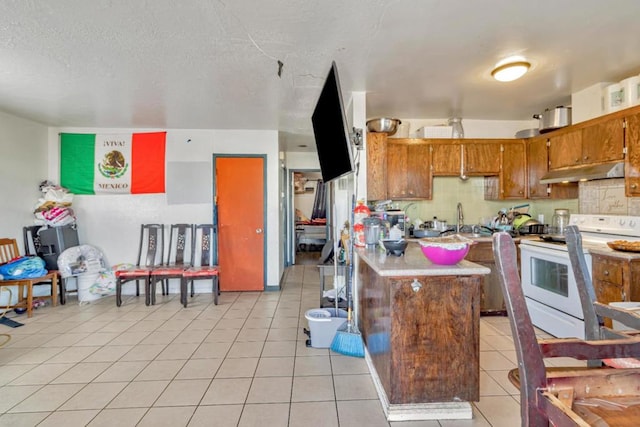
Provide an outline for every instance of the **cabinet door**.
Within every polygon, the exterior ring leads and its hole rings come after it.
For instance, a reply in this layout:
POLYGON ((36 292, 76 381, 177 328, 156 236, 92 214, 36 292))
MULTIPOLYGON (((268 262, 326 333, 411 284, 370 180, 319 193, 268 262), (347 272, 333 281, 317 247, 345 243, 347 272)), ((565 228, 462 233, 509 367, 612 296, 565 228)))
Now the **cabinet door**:
POLYGON ((547 137, 541 137, 528 140, 528 195, 530 199, 548 198, 547 185, 539 182, 540 180, 548 170, 548 156, 547 137))
POLYGON ((587 127, 582 130, 582 164, 610 162, 624 159, 624 136, 623 119, 619 118, 615 118, 587 127))
POLYGON ((571 132, 549 138, 549 169, 555 169, 580 165, 582 160, 582 130, 577 130, 571 132))
POLYGON ((431 175, 430 170, 431 160, 429 146, 425 143, 399 139, 397 140, 389 140, 387 148, 387 197, 394 199, 427 199, 431 198, 431 175))
POLYGON ((627 149, 625 167, 625 192, 628 197, 640 196, 640 114, 637 114, 626 117, 626 123, 625 140, 627 149))
POLYGON ((388 198, 395 199, 407 197, 406 191, 407 187, 408 150, 407 144, 401 144, 396 140, 393 141, 389 140, 387 147, 387 189, 386 193, 388 198))
POLYGON ((387 137, 385 133, 367 133, 366 143, 367 163, 367 199, 372 200, 383 200, 387 199, 387 137))
POLYGON ((407 193, 410 198, 427 199, 432 198, 431 147, 430 145, 424 143, 420 144, 410 144, 407 148, 407 153, 408 157, 407 162, 407 193))
POLYGON ((460 176, 461 146, 459 143, 436 143, 432 145, 432 168, 433 176, 460 176))
POLYGON ((497 175, 500 171, 500 144, 476 141, 466 139, 462 147, 463 151, 464 171, 466 175, 474 176, 497 175))
MULTIPOLYGON (((593 283, 597 301, 604 304, 615 301, 624 301, 626 297, 624 290, 624 273, 626 261, 593 254, 592 257, 593 283)), ((611 328, 612 324, 611 319, 605 318, 605 325, 611 328)))
POLYGON ((501 171, 500 175, 501 199, 522 199, 526 198, 526 182, 527 178, 526 171, 526 150, 524 141, 520 141, 505 144, 501 144, 501 171))

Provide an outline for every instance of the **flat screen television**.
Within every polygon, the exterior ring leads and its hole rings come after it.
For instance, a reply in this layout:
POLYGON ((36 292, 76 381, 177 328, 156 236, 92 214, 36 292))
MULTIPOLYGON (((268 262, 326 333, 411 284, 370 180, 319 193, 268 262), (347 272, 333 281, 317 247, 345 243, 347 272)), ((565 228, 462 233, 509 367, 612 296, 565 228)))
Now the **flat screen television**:
POLYGON ((354 164, 348 129, 339 81, 337 67, 334 60, 332 64, 312 116, 312 123, 323 182, 327 183, 348 174, 354 172, 354 164))

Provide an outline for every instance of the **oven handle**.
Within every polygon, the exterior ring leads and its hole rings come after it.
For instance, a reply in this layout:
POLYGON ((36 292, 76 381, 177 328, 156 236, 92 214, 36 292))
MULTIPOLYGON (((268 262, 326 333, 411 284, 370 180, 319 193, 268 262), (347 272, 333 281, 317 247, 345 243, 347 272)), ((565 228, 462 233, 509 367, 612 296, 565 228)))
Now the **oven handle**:
POLYGON ((520 244, 521 257, 524 251, 531 253, 533 253, 548 256, 554 255, 558 256, 562 256, 563 258, 568 259, 568 252, 565 250, 558 250, 550 248, 542 248, 537 246, 531 245, 526 245, 520 244))

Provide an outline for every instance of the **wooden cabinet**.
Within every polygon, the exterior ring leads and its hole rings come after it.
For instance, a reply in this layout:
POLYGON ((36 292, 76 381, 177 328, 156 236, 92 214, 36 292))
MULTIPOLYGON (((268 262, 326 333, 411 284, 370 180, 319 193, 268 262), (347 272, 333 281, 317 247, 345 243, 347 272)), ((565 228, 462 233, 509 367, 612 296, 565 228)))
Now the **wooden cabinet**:
POLYGON ((625 180, 625 194, 629 197, 640 196, 640 113, 626 117, 625 139, 626 145, 625 180))
POLYGON ((421 140, 413 139, 389 139, 387 143, 387 197, 395 200, 402 199, 431 199, 432 184, 431 165, 431 153, 430 146, 421 140))
MULTIPOLYGON (((640 296, 640 259, 630 259, 614 256, 610 256, 598 254, 592 254, 592 276, 597 300, 604 304, 616 301, 638 301, 640 296)), ((611 319, 606 319, 605 324, 611 328, 611 319)))
POLYGON ((501 199, 522 199, 526 198, 526 187, 527 183, 526 168, 526 149, 524 141, 520 141, 501 144, 500 163, 500 187, 501 199))
POLYGON ((367 199, 372 200, 385 200, 387 197, 387 135, 384 133, 367 133, 366 140, 367 168, 367 199))
POLYGON ((595 164, 615 161, 624 159, 624 132, 623 119, 616 117, 591 124, 591 125, 549 136, 549 168, 552 170, 588 164, 595 164))
POLYGON ((491 176, 485 177, 485 200, 526 199, 526 147, 523 140, 506 140, 498 144, 499 152, 499 174, 496 176, 491 176))
POLYGON ((474 176, 497 175, 500 171, 500 145, 497 141, 486 142, 482 140, 472 140, 464 140, 461 147, 462 151, 461 161, 464 174, 468 176, 474 176))
POLYGON ((460 176, 461 156, 461 143, 454 143, 450 140, 429 140, 429 142, 432 146, 432 172, 433 176, 460 176))
POLYGON ((527 182, 528 199, 573 199, 578 198, 579 187, 577 183, 540 184, 540 179, 548 172, 549 162, 549 149, 547 137, 530 138, 527 142, 528 178, 527 182))

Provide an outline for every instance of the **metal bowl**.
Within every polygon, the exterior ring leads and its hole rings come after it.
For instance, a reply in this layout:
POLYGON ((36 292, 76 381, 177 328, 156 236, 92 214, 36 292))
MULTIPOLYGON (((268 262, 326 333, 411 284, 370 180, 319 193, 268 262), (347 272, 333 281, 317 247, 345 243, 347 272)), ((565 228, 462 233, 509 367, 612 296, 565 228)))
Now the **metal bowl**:
POLYGON ((393 135, 397 130, 399 124, 401 124, 401 120, 397 119, 389 118, 377 118, 366 121, 367 128, 369 132, 383 133, 387 133, 389 135, 393 135))

